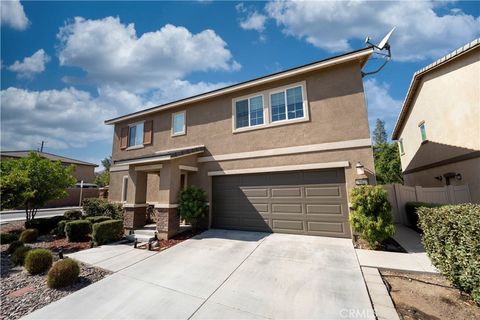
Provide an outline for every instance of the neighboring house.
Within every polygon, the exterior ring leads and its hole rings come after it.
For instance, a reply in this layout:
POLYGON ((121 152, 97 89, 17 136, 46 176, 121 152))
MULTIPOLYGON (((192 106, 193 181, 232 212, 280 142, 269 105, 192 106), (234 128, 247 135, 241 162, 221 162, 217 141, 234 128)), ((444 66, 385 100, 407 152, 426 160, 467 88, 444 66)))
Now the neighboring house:
POLYGON ((450 185, 468 185, 473 202, 480 203, 480 39, 477 39, 416 72, 411 83, 404 103, 391 138, 398 141, 405 185, 412 186, 435 187, 450 185))
POLYGON ((75 170, 73 175, 77 180, 77 182, 81 182, 82 180, 86 183, 95 183, 95 175, 94 170, 98 165, 91 163, 79 160, 77 160, 57 155, 45 152, 42 152, 34 150, 28 150, 24 151, 0 151, 0 160, 9 159, 16 159, 26 157, 31 153, 29 152, 34 152, 38 154, 42 157, 54 161, 59 161, 66 166, 71 165, 75 165, 75 170))
POLYGON ((358 177, 356 165, 363 165, 371 183, 375 183, 373 158, 361 70, 374 50, 366 48, 356 51, 195 96, 108 120, 106 124, 115 126, 114 131, 109 197, 110 201, 123 202, 125 209, 125 228, 130 229, 144 226, 147 203, 154 206, 159 237, 168 239, 178 231, 177 198, 180 190, 188 184, 203 188, 208 194, 210 209, 208 220, 209 227, 343 237, 351 237, 349 222, 348 193, 354 186, 358 177))

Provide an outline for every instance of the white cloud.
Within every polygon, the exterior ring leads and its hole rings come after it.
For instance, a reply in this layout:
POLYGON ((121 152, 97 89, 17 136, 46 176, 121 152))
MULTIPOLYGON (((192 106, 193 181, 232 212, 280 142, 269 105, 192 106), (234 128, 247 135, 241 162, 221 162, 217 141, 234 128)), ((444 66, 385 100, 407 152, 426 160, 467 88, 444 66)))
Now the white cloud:
POLYGON ((285 34, 303 39, 317 47, 332 52, 351 50, 350 41, 354 39, 363 40, 368 35, 377 41, 394 26, 398 27, 391 40, 394 58, 401 61, 413 61, 439 57, 452 50, 476 38, 480 33, 480 18, 468 15, 461 11, 455 10, 450 14, 440 15, 436 13, 434 9, 447 5, 446 2, 420 1, 318 1, 302 1, 284 2, 276 1, 267 3, 265 8, 270 18, 274 19, 278 25, 282 27, 285 34))
POLYGON ((22 5, 19 0, 9 0, 7 1, 1 1, 1 8, 0 13, 1 11, 0 17, 1 25, 5 25, 18 30, 25 30, 29 26, 30 22, 25 13, 22 5))
POLYGON ((15 61, 15 63, 8 67, 8 71, 9 70, 16 73, 18 78, 25 78, 29 79, 33 78, 37 74, 43 72, 45 69, 45 64, 50 61, 50 57, 47 55, 43 49, 40 49, 31 56, 29 57, 24 57, 23 62, 15 61))
POLYGON ((377 117, 385 122, 385 127, 388 134, 390 136, 401 108, 403 102, 392 97, 389 92, 390 86, 386 83, 380 83, 375 79, 371 78, 364 81, 364 86, 367 104, 369 125, 371 131, 375 129, 375 124, 377 117))
POLYGON ((205 30, 193 35, 188 29, 168 24, 155 32, 147 32, 138 37, 135 29, 134 24, 123 25, 118 18, 109 17, 98 20, 89 20, 78 17, 70 23, 61 28, 57 36, 60 42, 58 53, 61 65, 80 67, 87 72, 87 77, 96 83, 137 92, 142 92, 152 89, 157 89, 171 81, 181 79, 192 72, 217 70, 234 71, 240 69, 240 64, 234 61, 225 41, 212 30, 205 30))
POLYGON ((44 140, 48 141, 48 146, 54 149, 75 148, 84 147, 88 144, 101 140, 110 140, 112 136, 109 128, 103 124, 103 120, 115 116, 115 111, 109 107, 109 97, 94 98, 87 92, 71 88, 60 90, 33 91, 11 87, 0 92, 2 124, 1 129, 1 149, 28 149, 37 146, 40 141, 44 140))
POLYGON ((267 18, 265 15, 261 14, 256 11, 252 11, 254 12, 249 13, 246 18, 239 22, 242 29, 249 30, 254 30, 259 32, 263 32, 265 29, 265 23, 267 18))

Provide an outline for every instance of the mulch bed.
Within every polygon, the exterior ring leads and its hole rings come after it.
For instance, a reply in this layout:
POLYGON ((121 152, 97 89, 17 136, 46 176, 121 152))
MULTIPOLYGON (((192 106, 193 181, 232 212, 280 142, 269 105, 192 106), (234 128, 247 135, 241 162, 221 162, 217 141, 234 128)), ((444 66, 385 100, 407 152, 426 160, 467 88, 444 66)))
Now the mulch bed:
POLYGON ((439 274, 418 273, 386 270, 380 270, 383 279, 386 284, 400 319, 417 320, 446 319, 444 320, 465 319, 480 319, 480 308, 465 294, 456 289, 446 278, 439 274))
MULTIPOLYGON (((194 236, 199 234, 204 231, 204 230, 193 232, 195 231, 189 230, 179 234, 168 240, 160 240, 159 242, 159 246, 153 246, 151 250, 154 251, 162 251, 167 249, 175 245, 191 238, 194 236)), ((148 249, 146 248, 148 247, 145 246, 141 247, 137 247, 140 249, 148 249)))
MULTIPOLYGON (((399 252, 403 253, 407 253, 407 251, 397 242, 392 238, 387 238, 379 244, 377 248, 374 250, 378 251, 399 252)), ((355 249, 361 249, 372 250, 368 243, 357 235, 354 235, 353 240, 355 249)))
POLYGON ((22 221, 18 222, 11 222, 4 224, 0 225, 0 232, 3 233, 11 233, 9 232, 16 233, 20 233, 24 228, 24 222, 22 221))

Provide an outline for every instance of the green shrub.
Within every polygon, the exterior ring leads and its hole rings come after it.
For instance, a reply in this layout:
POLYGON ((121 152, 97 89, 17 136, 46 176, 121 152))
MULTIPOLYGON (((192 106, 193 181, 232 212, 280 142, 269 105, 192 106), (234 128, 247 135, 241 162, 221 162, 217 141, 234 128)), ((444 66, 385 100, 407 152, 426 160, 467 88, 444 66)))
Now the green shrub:
POLYGON ((349 220, 353 230, 359 234, 361 238, 368 242, 372 249, 376 249, 378 243, 393 235, 395 231, 391 211, 391 206, 388 200, 387 192, 380 186, 373 186, 367 185, 352 189, 351 194, 351 211, 349 220))
POLYGON ((53 261, 53 257, 51 251, 46 249, 42 249, 33 249, 28 251, 25 257, 24 266, 30 274, 38 274, 47 271, 51 266, 53 261))
POLYGON ((1 233, 0 236, 0 242, 2 245, 5 244, 9 244, 13 242, 18 240, 18 235, 14 233, 1 233))
POLYGON ((112 220, 112 218, 108 216, 91 216, 93 217, 88 217, 85 219, 89 221, 93 224, 105 221, 112 220))
POLYGON ((121 239, 123 235, 124 231, 123 226, 123 220, 108 220, 110 221, 105 221, 93 224, 93 230, 92 237, 94 241, 97 245, 101 245, 117 241, 121 239))
POLYGON ((405 204, 405 208, 408 221, 412 228, 421 233, 422 231, 418 224, 418 219, 419 221, 417 210, 422 207, 430 207, 428 208, 438 207, 442 205, 440 204, 429 203, 421 202, 408 202, 405 204))
POLYGON ((17 248, 24 246, 24 242, 18 240, 16 241, 11 242, 7 250, 7 253, 12 254, 14 253, 17 248))
POLYGON ((113 219, 123 219, 123 206, 120 204, 110 203, 107 199, 93 198, 88 198, 83 200, 83 210, 87 216, 107 216, 113 219))
POLYGON ((25 229, 20 235, 19 240, 24 243, 32 243, 36 241, 38 237, 39 233, 37 229, 25 229))
POLYGON ((81 210, 68 210, 64 212, 64 217, 68 220, 77 220, 81 219, 83 214, 81 210))
POLYGON ((36 218, 32 220, 25 222, 25 228, 33 229, 37 229, 40 235, 49 234, 52 230, 56 229, 58 222, 67 219, 63 216, 53 216, 55 217, 43 218, 36 218))
POLYGON ((65 226, 68 221, 69 220, 63 220, 59 222, 58 222, 55 234, 60 237, 65 237, 65 226))
POLYGON ((423 207, 418 209, 419 219, 419 224, 423 231, 422 241, 427 253, 435 267, 436 267, 450 280, 463 291, 469 293, 474 301, 480 305, 480 204, 463 204, 461 205, 446 205, 441 207, 431 208, 423 207))
POLYGON ((92 229, 92 225, 90 221, 86 220, 76 220, 74 221, 70 221, 66 223, 65 228, 65 233, 67 238, 69 242, 83 241, 87 240, 89 234, 91 233, 92 229))
POLYGON ((22 247, 18 247, 14 252, 11 258, 12 263, 15 265, 23 265, 27 252, 31 250, 31 247, 27 246, 20 246, 22 247))
POLYGON ((208 210, 206 195, 205 191, 200 188, 193 186, 189 186, 181 191, 179 197, 179 203, 178 210, 181 217, 191 223, 193 230, 197 229, 199 222, 205 217, 208 210))
POLYGON ((57 261, 52 267, 49 271, 47 277, 47 286, 51 288, 59 288, 71 285, 75 283, 78 278, 80 272, 80 268, 78 263, 74 260, 69 258, 65 258, 67 259, 57 261))

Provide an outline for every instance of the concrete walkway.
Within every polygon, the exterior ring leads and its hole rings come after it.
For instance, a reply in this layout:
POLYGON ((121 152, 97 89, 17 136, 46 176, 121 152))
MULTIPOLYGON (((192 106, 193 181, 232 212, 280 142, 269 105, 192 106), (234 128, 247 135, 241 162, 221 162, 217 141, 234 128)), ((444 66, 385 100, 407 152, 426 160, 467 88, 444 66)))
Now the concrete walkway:
POLYGON ((421 242, 421 237, 418 233, 403 225, 396 225, 396 233, 393 238, 409 253, 402 253, 356 249, 355 248, 359 262, 362 267, 371 267, 418 272, 426 272, 437 273, 438 271, 432 264, 425 251, 421 242))
MULTIPOLYGON (((345 239, 221 230, 209 230, 202 234, 123 269, 108 277, 28 315, 26 319, 259 319, 292 318, 339 319, 350 318, 375 319, 365 283, 350 239, 345 239)), ((92 262, 98 258, 92 253, 92 262)))
POLYGON ((68 257, 75 259, 82 262, 114 272, 122 270, 158 253, 159 252, 138 249, 134 249, 133 244, 117 244, 115 245, 106 245, 69 254, 68 257))

